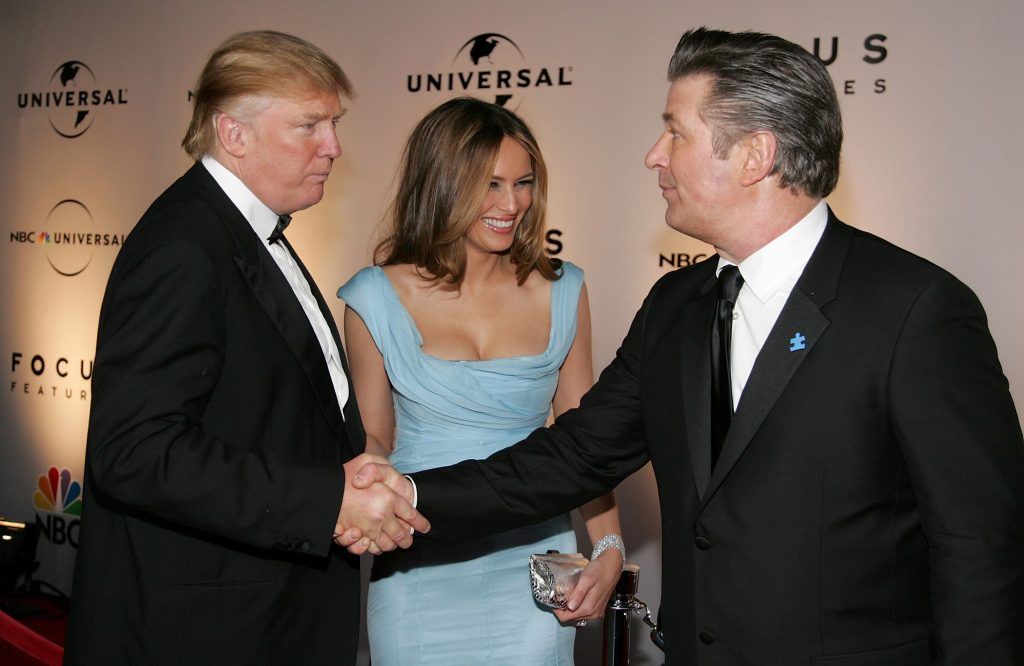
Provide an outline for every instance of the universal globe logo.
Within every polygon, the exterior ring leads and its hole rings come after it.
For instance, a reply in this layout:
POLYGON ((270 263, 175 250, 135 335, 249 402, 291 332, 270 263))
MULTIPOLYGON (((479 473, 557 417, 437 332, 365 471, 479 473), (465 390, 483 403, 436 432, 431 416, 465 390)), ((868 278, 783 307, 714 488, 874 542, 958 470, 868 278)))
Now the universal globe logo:
POLYGON ((92 260, 92 251, 81 252, 74 242, 76 236, 75 231, 85 229, 90 231, 94 224, 92 214, 82 202, 72 199, 65 199, 56 204, 50 211, 46 221, 46 228, 52 230, 40 232, 36 242, 44 246, 47 260, 50 265, 57 273, 68 277, 78 275, 86 269, 92 260))
POLYGON ((93 214, 82 201, 68 198, 60 201, 50 209, 42 229, 26 230, 11 230, 10 243, 41 248, 50 267, 57 273, 66 277, 75 277, 87 269, 93 259, 96 247, 120 248, 126 237, 122 234, 97 232, 93 214))
POLYGON ((17 100, 19 109, 46 109, 51 128, 59 135, 65 138, 76 138, 82 135, 92 126, 98 109, 105 106, 127 104, 127 88, 104 88, 98 85, 94 71, 85 63, 78 60, 70 60, 60 64, 52 73, 47 90, 18 93, 17 100))
POLYGON ((489 99, 501 106, 518 106, 525 91, 531 89, 570 86, 573 67, 569 65, 553 65, 536 66, 528 62, 521 48, 508 36, 494 32, 479 34, 468 39, 460 46, 453 57, 449 71, 408 74, 406 87, 408 93, 435 92, 454 92, 489 99))

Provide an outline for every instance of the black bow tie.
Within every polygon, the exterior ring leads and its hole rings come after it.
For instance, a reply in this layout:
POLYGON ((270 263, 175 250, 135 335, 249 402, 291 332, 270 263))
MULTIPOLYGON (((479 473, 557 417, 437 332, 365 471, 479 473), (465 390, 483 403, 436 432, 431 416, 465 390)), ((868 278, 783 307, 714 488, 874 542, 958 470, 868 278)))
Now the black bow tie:
POLYGON ((291 216, 287 215, 281 215, 278 219, 274 229, 268 238, 269 244, 274 244, 283 238, 283 233, 285 229, 289 224, 291 220, 291 216))

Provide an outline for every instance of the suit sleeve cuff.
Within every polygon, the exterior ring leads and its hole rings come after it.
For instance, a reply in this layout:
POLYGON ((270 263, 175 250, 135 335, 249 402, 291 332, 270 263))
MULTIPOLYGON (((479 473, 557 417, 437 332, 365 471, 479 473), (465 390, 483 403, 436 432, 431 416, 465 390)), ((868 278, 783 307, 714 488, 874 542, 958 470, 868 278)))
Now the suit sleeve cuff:
POLYGON ((404 475, 406 479, 408 479, 412 486, 413 492, 412 504, 413 508, 418 508, 418 489, 416 483, 410 475, 404 475))

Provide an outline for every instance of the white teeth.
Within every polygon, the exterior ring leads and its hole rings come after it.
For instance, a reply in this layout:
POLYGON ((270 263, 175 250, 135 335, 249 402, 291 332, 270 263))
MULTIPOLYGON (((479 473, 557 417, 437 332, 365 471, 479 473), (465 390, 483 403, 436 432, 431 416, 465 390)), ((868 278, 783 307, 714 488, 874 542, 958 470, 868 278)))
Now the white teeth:
POLYGON ((514 220, 509 220, 505 221, 488 218, 484 218, 484 221, 487 226, 498 229, 505 229, 510 228, 513 224, 514 220))

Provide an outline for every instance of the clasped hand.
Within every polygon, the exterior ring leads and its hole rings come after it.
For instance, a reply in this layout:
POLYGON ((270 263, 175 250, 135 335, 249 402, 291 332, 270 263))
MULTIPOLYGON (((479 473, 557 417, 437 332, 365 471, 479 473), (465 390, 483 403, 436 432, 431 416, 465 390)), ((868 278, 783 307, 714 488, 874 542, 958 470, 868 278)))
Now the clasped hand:
POLYGON ((368 552, 375 555, 398 548, 407 548, 413 543, 413 532, 426 533, 430 528, 429 522, 412 506, 413 492, 412 483, 388 464, 386 459, 368 454, 362 454, 344 464, 345 488, 334 536, 335 543, 358 555, 368 552))

